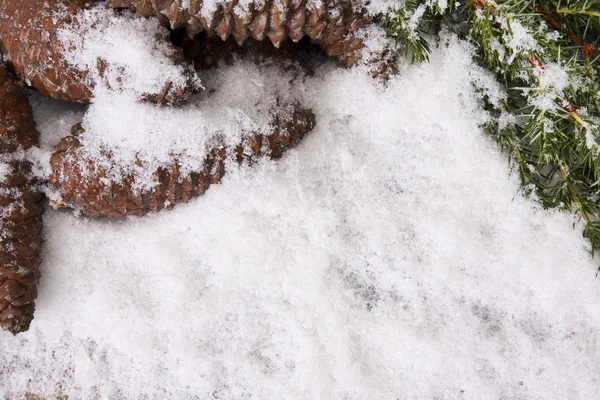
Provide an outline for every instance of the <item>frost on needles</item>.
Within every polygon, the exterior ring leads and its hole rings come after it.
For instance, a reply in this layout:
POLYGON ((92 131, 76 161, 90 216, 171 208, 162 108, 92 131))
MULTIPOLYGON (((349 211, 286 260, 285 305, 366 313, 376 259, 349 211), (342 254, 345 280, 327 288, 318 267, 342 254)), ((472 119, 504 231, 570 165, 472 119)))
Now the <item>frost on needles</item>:
POLYGON ((453 30, 474 45, 476 61, 496 75, 504 90, 501 96, 489 96, 489 88, 481 86, 482 106, 489 111, 491 118, 483 127, 508 154, 519 172, 524 193, 536 197, 546 207, 575 211, 585 224, 584 235, 591 241, 593 253, 600 248, 600 141, 600 110, 599 106, 600 68, 600 0, 497 0, 468 0, 463 6, 451 0, 406 0, 389 3, 390 9, 379 15, 387 28, 389 35, 396 38, 397 44, 412 61, 426 61, 430 52, 430 44, 440 29, 453 30))

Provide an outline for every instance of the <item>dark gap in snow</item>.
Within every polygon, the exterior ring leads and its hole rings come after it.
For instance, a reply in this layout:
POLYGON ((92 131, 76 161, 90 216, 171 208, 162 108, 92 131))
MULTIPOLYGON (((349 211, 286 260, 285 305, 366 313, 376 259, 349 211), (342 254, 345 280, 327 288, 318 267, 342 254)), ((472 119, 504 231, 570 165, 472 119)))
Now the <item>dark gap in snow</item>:
POLYGON ((268 40, 259 42, 250 37, 241 47, 232 37, 225 41, 216 36, 208 37, 202 34, 193 38, 189 37, 184 29, 171 30, 170 36, 171 42, 174 46, 182 48, 187 59, 195 64, 197 70, 216 68, 219 62, 223 62, 228 65, 232 64, 239 57, 247 56, 251 53, 255 53, 256 61, 260 62, 269 57, 273 57, 288 64, 293 60, 299 63, 305 71, 311 71, 325 62, 334 61, 318 45, 306 37, 297 42, 291 40, 283 41, 278 49, 268 40))

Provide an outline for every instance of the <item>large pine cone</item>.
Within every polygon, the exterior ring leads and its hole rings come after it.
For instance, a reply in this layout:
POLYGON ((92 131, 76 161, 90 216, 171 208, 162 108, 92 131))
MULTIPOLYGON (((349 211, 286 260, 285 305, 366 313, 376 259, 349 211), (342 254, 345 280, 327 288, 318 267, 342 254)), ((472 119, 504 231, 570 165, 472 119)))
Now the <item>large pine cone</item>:
MULTIPOLYGON (((157 184, 150 189, 134 189, 140 186, 134 174, 124 174, 122 182, 110 182, 104 162, 98 163, 86 153, 85 147, 79 139, 78 135, 85 134, 80 126, 76 125, 72 135, 62 139, 57 146, 57 151, 52 155, 50 183, 58 190, 59 199, 53 198, 50 203, 56 207, 69 206, 87 215, 104 217, 141 216, 149 212, 173 208, 175 204, 188 202, 192 198, 202 195, 211 184, 219 183, 224 175, 227 162, 233 160, 239 162, 252 162, 261 157, 280 158, 285 151, 297 145, 307 133, 315 127, 315 117, 312 111, 293 104, 292 111, 284 115, 274 114, 272 122, 272 133, 268 135, 254 134, 235 148, 229 148, 224 145, 216 145, 207 155, 202 170, 189 173, 184 173, 176 159, 169 165, 154 172, 157 184)), ((104 161, 110 161, 111 156, 109 152, 103 154, 104 161)), ((145 165, 144 160, 138 160, 139 165, 145 165)))
POLYGON ((17 84, 9 75, 5 67, 0 66, 0 243, 0 327, 14 334, 28 330, 33 317, 37 292, 35 285, 39 277, 39 266, 41 261, 39 251, 41 245, 42 215, 41 195, 34 187, 36 183, 31 173, 31 164, 18 154, 38 143, 39 134, 35 128, 30 105, 17 84))
POLYGON ((344 66, 351 66, 361 62, 372 65, 373 74, 386 77, 395 72, 395 61, 391 46, 371 53, 364 44, 371 30, 376 30, 365 9, 355 6, 358 2, 351 0, 259 0, 255 1, 223 0, 206 1, 202 0, 111 0, 110 5, 117 8, 128 8, 145 17, 155 15, 164 23, 170 25, 172 29, 185 28, 191 38, 204 30, 208 36, 218 35, 223 41, 232 36, 241 46, 250 36, 259 42, 268 37, 277 48, 287 37, 297 42, 306 35, 319 44, 326 52, 344 66))
MULTIPOLYGON (((18 77, 37 89, 41 94, 69 101, 88 102, 91 98, 95 80, 89 70, 79 68, 66 60, 65 53, 72 50, 65 48, 59 37, 59 31, 64 28, 79 26, 78 13, 94 4, 94 1, 86 0, 0 0, 0 50, 9 69, 18 77)), ((182 53, 174 48, 170 57, 174 64, 183 66, 187 78, 183 84, 173 84, 167 81, 157 93, 144 93, 142 97, 160 103, 178 103, 187 97, 194 89, 194 79, 191 68, 185 64, 182 53)), ((107 61, 100 59, 96 67, 101 76, 107 67, 107 61)), ((168 35, 166 34, 158 40, 168 41, 168 35)))

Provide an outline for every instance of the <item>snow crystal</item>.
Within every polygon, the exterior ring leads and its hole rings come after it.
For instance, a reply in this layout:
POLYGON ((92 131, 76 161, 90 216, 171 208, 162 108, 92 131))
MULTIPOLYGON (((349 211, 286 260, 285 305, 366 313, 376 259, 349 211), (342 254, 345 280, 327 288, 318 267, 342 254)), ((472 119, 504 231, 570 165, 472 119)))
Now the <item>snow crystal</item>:
POLYGON ((497 15, 496 19, 501 23, 501 25, 506 32, 503 36, 505 47, 512 50, 512 51, 509 57, 506 61, 510 66, 521 54, 529 54, 540 46, 534 36, 530 33, 528 29, 524 26, 516 19, 512 19, 509 25, 505 18, 499 17, 497 15))
POLYGON ((5 162, 0 162, 0 182, 4 182, 8 176, 12 173, 12 168, 9 163, 5 162))
POLYGON ((368 11, 370 15, 375 15, 386 12, 388 10, 393 8, 404 7, 404 0, 376 0, 368 2, 366 6, 368 11))
MULTIPOLYGON (((434 7, 438 8, 441 12, 443 12, 448 9, 449 5, 449 4, 448 0, 429 0, 425 3, 430 7, 434 7)), ((458 7, 461 5, 457 2, 454 7, 458 7)))
POLYGON ((222 0, 210 0, 202 2, 200 11, 200 15, 208 21, 208 25, 212 25, 212 19, 218 10, 219 7, 226 3, 222 0))
MULTIPOLYGON (((478 127, 488 116, 480 109, 469 48, 452 38, 432 53, 429 65, 402 66, 403 73, 382 87, 360 70, 318 69, 315 78, 295 87, 317 115, 317 126, 301 145, 277 163, 267 161, 235 171, 201 198, 168 212, 110 223, 50 210, 45 214, 45 246, 36 315, 30 331, 16 337, 0 334, 0 397, 17 398, 28 392, 53 397, 67 394, 69 398, 334 399, 453 398, 471 399, 596 398, 600 357, 597 267, 589 256, 589 247, 567 214, 546 211, 519 195, 518 175, 509 174, 506 158, 478 127)), ((63 128, 43 118, 71 118, 59 107, 55 114, 37 113, 44 135, 60 136, 50 130, 63 128)), ((237 69, 238 83, 246 79, 247 70, 237 69)), ((170 134, 181 137, 182 127, 170 134)))
POLYGON ((414 38, 418 36, 417 30, 423 16, 426 10, 426 5, 421 3, 415 10, 410 17, 406 28, 409 33, 409 37, 414 38))
POLYGON ((250 5, 254 3, 253 2, 252 0, 239 0, 233 9, 233 12, 236 17, 236 18, 240 18, 244 19, 248 18, 248 14, 250 13, 250 5))
MULTIPOLYGON (((549 62, 541 66, 535 66, 535 75, 537 78, 537 85, 533 88, 534 92, 529 95, 529 102, 538 109, 543 110, 553 110, 557 108, 556 99, 563 97, 563 91, 571 85, 571 81, 568 73, 563 66, 553 62, 549 62)), ((529 94, 529 90, 524 92, 529 94)))

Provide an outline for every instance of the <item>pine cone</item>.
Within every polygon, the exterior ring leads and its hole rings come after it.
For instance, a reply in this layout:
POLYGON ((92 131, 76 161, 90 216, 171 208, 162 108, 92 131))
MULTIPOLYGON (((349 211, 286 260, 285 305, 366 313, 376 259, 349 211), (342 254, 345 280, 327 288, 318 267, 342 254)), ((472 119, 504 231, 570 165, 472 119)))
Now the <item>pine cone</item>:
MULTIPOLYGON (((280 158, 286 150, 295 146, 301 141, 305 134, 315 127, 315 117, 312 111, 293 104, 293 110, 288 116, 274 115, 272 122, 272 133, 268 135, 255 134, 235 148, 228 148, 224 145, 216 145, 207 155, 202 170, 189 173, 183 173, 180 165, 175 159, 169 166, 155 170, 154 175, 158 183, 150 190, 135 190, 139 186, 133 174, 125 175, 121 183, 107 183, 108 170, 88 156, 78 136, 84 133, 80 125, 76 125, 71 136, 61 139, 51 159, 51 169, 50 182, 58 191, 60 200, 51 200, 51 204, 57 208, 69 206, 87 215, 104 217, 141 216, 151 211, 170 210, 178 203, 185 203, 195 197, 202 195, 211 184, 219 183, 224 175, 228 160, 250 163, 261 157, 265 156, 275 159, 280 158)), ((108 152, 103 155, 105 160, 110 160, 111 156, 108 152)), ((138 160, 139 165, 145 165, 144 160, 138 160)))
MULTIPOLYGON (((94 0, 0 0, 0 50, 9 69, 18 77, 34 87, 43 95, 70 101, 87 102, 91 99, 95 80, 89 70, 79 68, 66 60, 65 54, 73 49, 66 49, 59 37, 59 31, 64 28, 78 26, 78 13, 94 4, 94 0)), ((155 93, 144 93, 142 97, 158 103, 177 103, 185 99, 194 90, 194 76, 191 67, 185 64, 182 53, 173 49, 173 54, 170 58, 174 64, 184 66, 185 83, 176 85, 169 81, 165 82, 163 88, 155 93)), ((100 59, 97 64, 98 73, 101 77, 108 66, 105 60, 100 59)), ((164 35, 160 40, 168 41, 168 35, 164 35)))
POLYGON ((39 276, 42 217, 41 194, 34 188, 36 181, 31 176, 31 164, 15 153, 22 149, 27 149, 37 144, 39 135, 35 128, 30 105, 17 84, 9 75, 7 69, 0 65, 0 157, 1 161, 0 196, 0 327, 14 334, 28 330, 35 309, 34 301, 38 293, 35 286, 39 276))
POLYGON ((260 42, 268 37, 277 48, 287 37, 297 42, 306 35, 320 45, 328 55, 334 57, 341 64, 348 67, 362 62, 373 66, 372 74, 387 77, 396 71, 394 53, 390 47, 371 53, 365 46, 365 41, 370 33, 368 27, 373 26, 372 21, 364 9, 358 9, 353 6, 357 2, 350 0, 266 0, 254 2, 241 2, 237 0, 217 0, 209 2, 201 0, 110 0, 110 6, 118 8, 128 8, 145 17, 156 15, 160 21, 174 29, 185 27, 189 36, 193 37, 203 31, 209 36, 217 34, 223 41, 232 36, 240 46, 250 37, 260 42))

